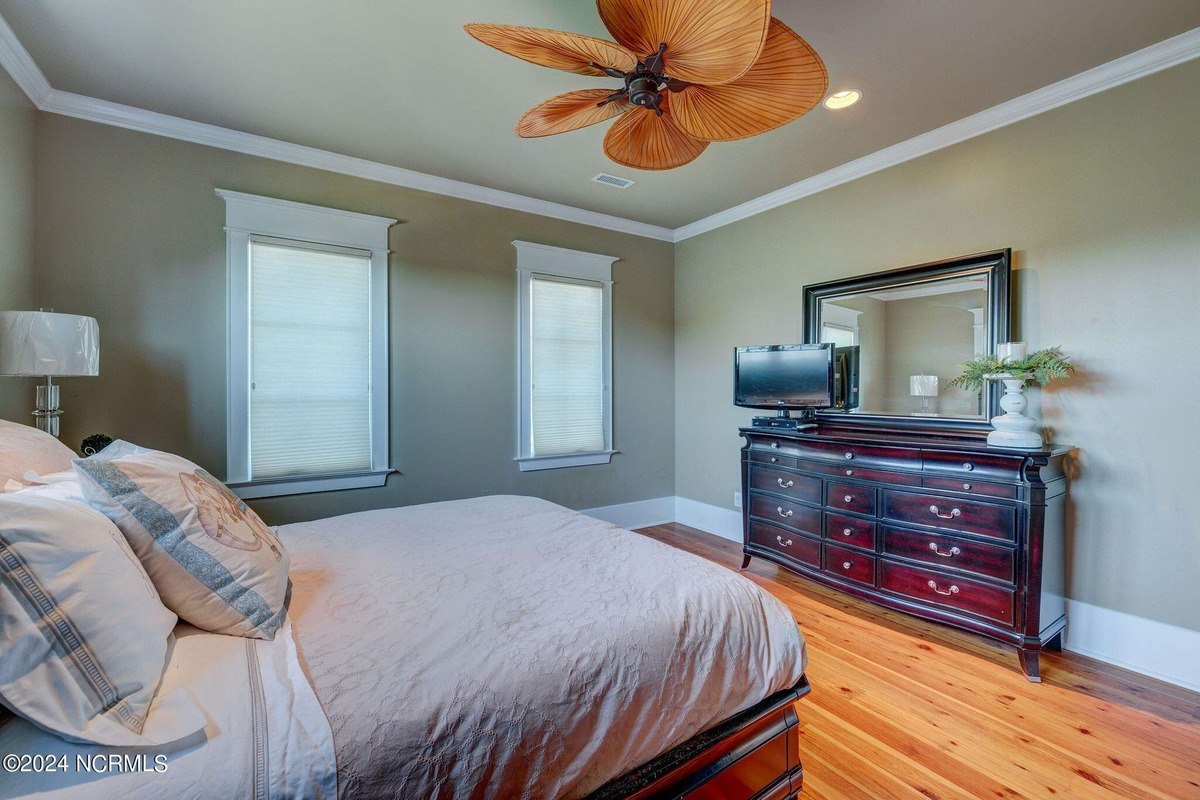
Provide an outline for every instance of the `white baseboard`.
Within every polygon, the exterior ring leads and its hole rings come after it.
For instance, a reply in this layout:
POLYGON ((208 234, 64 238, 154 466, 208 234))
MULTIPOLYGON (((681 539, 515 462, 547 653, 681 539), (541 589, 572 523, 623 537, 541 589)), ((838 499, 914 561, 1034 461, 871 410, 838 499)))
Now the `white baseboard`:
POLYGON ((668 523, 675 521, 675 497, 669 496, 584 510, 581 513, 628 529, 632 529, 668 523))
MULTIPOLYGON (((1078 601, 1067 599, 1067 626, 1064 649, 1196 691, 1200 691, 1200 632, 1171 625, 1078 601)), ((674 500, 675 522, 738 542, 742 541, 741 512, 677 496, 660 500, 674 500)))
POLYGON ((1183 628, 1074 600, 1067 599, 1068 625, 1064 639, 1065 649, 1200 692, 1200 632, 1183 628))
POLYGON ((702 530, 715 535, 741 543, 743 539, 741 512, 677 496, 674 499, 675 522, 702 530))

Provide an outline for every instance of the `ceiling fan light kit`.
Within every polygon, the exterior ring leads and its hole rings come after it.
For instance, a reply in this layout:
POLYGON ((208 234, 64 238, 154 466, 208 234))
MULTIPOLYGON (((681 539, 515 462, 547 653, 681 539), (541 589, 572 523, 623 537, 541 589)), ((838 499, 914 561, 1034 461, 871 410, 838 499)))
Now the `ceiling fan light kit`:
POLYGON ((819 104, 828 88, 828 75, 820 56, 800 36, 771 15, 771 0, 596 0, 600 17, 616 42, 565 32, 511 25, 471 24, 464 29, 479 41, 525 61, 574 73, 622 80, 621 88, 571 91, 539 104, 520 117, 515 130, 520 137, 533 138, 568 132, 616 118, 604 141, 604 151, 613 162, 643 170, 669 170, 694 161, 712 142, 748 138, 792 122, 819 104))

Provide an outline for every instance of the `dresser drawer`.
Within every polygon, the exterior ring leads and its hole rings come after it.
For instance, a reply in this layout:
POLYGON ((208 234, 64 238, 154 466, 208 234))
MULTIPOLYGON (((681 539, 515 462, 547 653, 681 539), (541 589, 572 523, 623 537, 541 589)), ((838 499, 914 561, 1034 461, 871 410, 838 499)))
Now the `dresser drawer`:
POLYGON ((752 449, 748 455, 751 462, 793 468, 797 466, 797 457, 783 454, 777 451, 758 449, 752 449))
POLYGON ((828 540, 843 544, 847 544, 871 550, 875 549, 875 522, 844 516, 826 512, 825 535, 828 540))
POLYGON ((929 604, 944 606, 1011 626, 1014 621, 1014 590, 1001 588, 936 571, 906 566, 882 559, 879 566, 880 577, 879 586, 885 590, 929 604))
POLYGON ((835 442, 816 442, 806 441, 801 444, 800 455, 802 459, 809 458, 842 464, 848 467, 856 467, 889 470, 919 470, 921 462, 919 451, 898 448, 853 444, 843 444, 835 442))
POLYGON ((821 561, 821 545, 819 540, 810 538, 795 532, 752 520, 750 524, 749 539, 752 543, 782 554, 795 561, 819 568, 821 561))
POLYGON ((893 520, 937 527, 1015 541, 1016 509, 1008 506, 942 496, 892 491, 883 491, 883 516, 893 520))
POLYGON ((1021 480, 1021 469, 1025 457, 1018 455, 1009 456, 985 454, 944 453, 924 451, 923 456, 923 470, 928 473, 959 476, 988 480, 988 479, 1016 483, 1021 480))
POLYGON ((1015 499, 1017 495, 1018 487, 1014 485, 1003 484, 974 480, 970 476, 958 477, 944 477, 925 475, 921 484, 926 488, 930 488, 964 493, 969 495, 1015 499))
POLYGON ((749 485, 751 489, 783 495, 795 499, 820 504, 822 480, 819 478, 759 465, 751 465, 749 485))
POLYGON ((826 487, 826 507, 872 516, 875 514, 876 502, 876 489, 867 486, 837 481, 830 481, 826 487))
POLYGON ((752 451, 757 452, 768 452, 774 455, 785 455, 795 457, 801 453, 801 448, 794 440, 784 439, 779 439, 768 437, 760 439, 754 436, 751 447, 752 451))
POLYGON ((752 492, 749 499, 751 516, 770 521, 776 524, 807 533, 813 536, 820 536, 821 531, 822 513, 820 509, 752 492))
POLYGON ((801 458, 797 460, 797 468, 806 471, 816 472, 833 477, 853 478, 859 480, 905 485, 920 486, 923 478, 920 474, 910 474, 870 469, 839 463, 818 462, 801 458))
POLYGON ((875 582, 875 558, 853 550, 826 544, 824 550, 824 571, 838 577, 873 586, 875 582))
POLYGON ((1015 552, 1010 548, 934 533, 925 533, 889 527, 884 527, 881 550, 887 554, 911 560, 925 562, 938 568, 955 569, 1011 583, 1014 578, 1015 552))

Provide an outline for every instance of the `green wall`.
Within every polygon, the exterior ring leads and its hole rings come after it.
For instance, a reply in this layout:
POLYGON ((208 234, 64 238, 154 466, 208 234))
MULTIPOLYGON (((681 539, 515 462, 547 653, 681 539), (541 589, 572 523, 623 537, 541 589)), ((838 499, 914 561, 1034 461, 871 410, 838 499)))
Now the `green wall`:
MULTIPOLYGON (((256 506, 274 523, 370 508, 502 492, 528 493, 581 509, 674 494, 729 508, 738 485, 736 428, 752 415, 730 406, 730 349, 736 344, 801 340, 803 284, 1009 246, 1015 249, 1015 333, 1035 347, 1061 345, 1079 361, 1080 376, 1031 398, 1056 440, 1078 445, 1068 516, 1068 593, 1074 599, 1200 631, 1200 495, 1192 487, 1200 429, 1200 314, 1200 105, 1191 101, 1200 82, 1200 62, 1183 65, 689 240, 678 246, 47 114, 37 116, 0 74, 0 236, 0 306, 46 305, 99 318, 102 334, 102 378, 64 380, 64 438, 72 443, 95 430, 182 453, 222 475, 225 464, 225 266, 220 187, 401 218, 391 237, 392 460, 400 472, 382 488, 259 501, 256 506), (521 474, 513 463, 514 382, 513 238, 615 255, 615 416, 617 455, 609 466, 521 474), (37 296, 27 242, 35 129, 37 165, 37 296)), ((0 414, 16 420, 28 413, 27 384, 0 380, 0 414)))
POLYGON ((1035 348, 1059 344, 1079 361, 1079 377, 1043 392, 1033 391, 1055 440, 1078 446, 1068 512, 1068 594, 1074 599, 1200 631, 1200 493, 1196 489, 1200 418, 1200 105, 1200 62, 1193 62, 1060 108, 972 140, 680 243, 676 252, 676 494, 728 508, 738 484, 738 428, 753 414, 731 407, 730 349, 737 344, 801 341, 802 285, 1008 246, 1015 249, 1015 332, 1035 348))
MULTIPOLYGON (((35 300, 34 256, 35 224, 35 166, 37 111, 5 71, 0 68, 0 310, 30 310, 35 300)), ((32 423, 31 413, 34 403, 34 384, 30 380, 0 377, 0 418, 32 423)))
POLYGON ((44 113, 38 127, 38 266, 41 303, 97 317, 103 342, 100 378, 63 380, 64 440, 71 444, 96 431, 185 455, 216 474, 225 474, 226 283, 224 205, 215 187, 399 218, 390 236, 391 460, 401 474, 391 476, 386 487, 263 500, 253 503, 272 524, 373 508, 499 493, 533 494, 578 509, 673 495, 673 246, 665 243, 44 113), (619 453, 609 465, 520 473, 515 462, 515 239, 619 256, 614 268, 614 439, 619 453))

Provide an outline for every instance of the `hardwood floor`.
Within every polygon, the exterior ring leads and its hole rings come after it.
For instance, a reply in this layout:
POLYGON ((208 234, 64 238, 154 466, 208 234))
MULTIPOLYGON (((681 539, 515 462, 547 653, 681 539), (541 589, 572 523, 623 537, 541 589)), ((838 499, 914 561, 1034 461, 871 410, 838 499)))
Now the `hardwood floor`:
MULTIPOLYGON (((812 693, 796 707, 802 723, 801 752, 806 784, 800 800, 978 798, 1200 800, 1200 695, 1072 653, 1047 653, 1042 656, 1043 684, 1032 684, 1020 673, 1014 652, 977 637, 887 611, 821 588, 757 558, 744 574, 789 605, 807 639, 812 693)), ((741 562, 740 545, 681 525, 672 524, 643 529, 639 532, 737 570, 741 562)))

